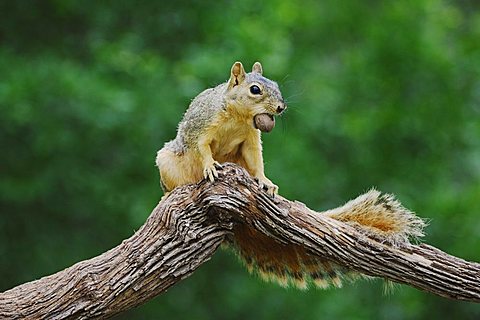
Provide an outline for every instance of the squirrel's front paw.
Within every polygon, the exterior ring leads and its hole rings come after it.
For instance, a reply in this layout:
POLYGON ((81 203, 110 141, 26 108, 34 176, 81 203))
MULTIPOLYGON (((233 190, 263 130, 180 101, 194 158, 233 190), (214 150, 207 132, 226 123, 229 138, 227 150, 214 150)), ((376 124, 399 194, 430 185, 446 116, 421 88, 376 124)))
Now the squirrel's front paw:
POLYGON ((218 177, 218 173, 215 167, 222 168, 222 166, 219 162, 215 161, 212 162, 212 163, 204 167, 203 174, 204 174, 204 178, 206 179, 208 178, 212 183, 216 177, 217 179, 218 177))
POLYGON ((273 197, 277 194, 278 194, 278 186, 272 183, 269 179, 265 178, 257 178, 257 179, 259 186, 260 189, 265 189, 269 195, 273 197))

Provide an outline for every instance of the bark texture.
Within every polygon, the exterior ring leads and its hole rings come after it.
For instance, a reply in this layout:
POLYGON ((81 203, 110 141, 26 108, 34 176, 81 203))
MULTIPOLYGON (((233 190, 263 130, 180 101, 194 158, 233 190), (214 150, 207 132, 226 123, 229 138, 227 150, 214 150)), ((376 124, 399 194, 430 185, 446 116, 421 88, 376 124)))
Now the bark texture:
POLYGON ((226 165, 215 183, 203 181, 195 185, 179 187, 158 204, 144 225, 131 237, 116 247, 94 258, 80 262, 60 272, 16 287, 0 294, 0 319, 75 319, 106 318, 141 304, 166 290, 179 281, 187 277, 212 256, 222 242, 229 237, 239 224, 246 225, 282 243, 302 246, 311 254, 331 261, 346 268, 368 275, 384 278, 411 286, 447 298, 469 301, 480 302, 480 264, 454 257, 426 244, 415 245, 408 243, 393 245, 361 232, 356 227, 310 210, 303 203, 289 201, 279 196, 272 200, 265 192, 258 190, 258 186, 242 168, 234 165, 226 165))

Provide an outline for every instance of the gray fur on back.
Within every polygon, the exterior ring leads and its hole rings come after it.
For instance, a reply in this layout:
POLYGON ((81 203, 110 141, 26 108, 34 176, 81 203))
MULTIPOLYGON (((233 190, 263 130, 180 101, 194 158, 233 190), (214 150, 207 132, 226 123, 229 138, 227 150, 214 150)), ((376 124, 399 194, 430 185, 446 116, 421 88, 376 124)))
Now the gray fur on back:
POLYGON ((189 144, 198 141, 198 135, 210 124, 212 119, 225 107, 225 94, 228 83, 224 83, 212 88, 210 88, 205 90, 193 99, 183 117, 183 120, 179 123, 177 135, 175 139, 165 144, 165 147, 176 153, 183 153, 186 148, 196 147, 189 144))

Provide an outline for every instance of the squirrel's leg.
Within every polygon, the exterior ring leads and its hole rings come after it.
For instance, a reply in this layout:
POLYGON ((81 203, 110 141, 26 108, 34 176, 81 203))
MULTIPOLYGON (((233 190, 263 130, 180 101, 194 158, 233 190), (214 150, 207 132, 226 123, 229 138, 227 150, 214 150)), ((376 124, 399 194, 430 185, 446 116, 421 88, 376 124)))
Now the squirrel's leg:
POLYGON ((256 129, 245 141, 242 147, 241 152, 246 164, 246 168, 249 173, 253 175, 258 180, 260 188, 265 188, 270 195, 273 196, 278 193, 278 186, 274 184, 265 176, 264 171, 264 166, 263 161, 261 141, 260 134, 256 129))
POLYGON ((218 179, 218 173, 215 166, 217 166, 221 168, 221 164, 213 159, 212 153, 210 145, 212 142, 212 138, 209 136, 203 136, 198 139, 198 149, 200 156, 203 169, 203 174, 205 179, 209 179, 212 183, 216 177, 218 179))
POLYGON ((183 182, 178 178, 176 172, 177 164, 178 162, 174 153, 166 148, 162 148, 162 149, 158 151, 156 159, 156 164, 159 170, 160 176, 160 184, 165 195, 183 182))
POLYGON ((164 147, 157 153, 156 164, 159 168, 161 185, 164 192, 166 194, 175 188, 182 185, 198 182, 202 178, 202 174, 198 162, 195 157, 188 153, 178 154, 168 148, 164 147))

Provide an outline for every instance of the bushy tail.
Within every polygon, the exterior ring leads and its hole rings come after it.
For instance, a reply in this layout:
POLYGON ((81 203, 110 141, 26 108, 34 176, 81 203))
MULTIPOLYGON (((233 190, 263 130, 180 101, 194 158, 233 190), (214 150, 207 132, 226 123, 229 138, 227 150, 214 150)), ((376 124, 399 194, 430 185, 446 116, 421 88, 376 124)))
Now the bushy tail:
POLYGON ((423 230, 426 225, 425 221, 417 216, 412 212, 404 207, 397 201, 393 195, 388 194, 384 194, 372 188, 370 191, 348 202, 342 206, 322 213, 334 219, 354 225, 360 230, 372 236, 377 236, 384 240, 389 242, 394 245, 407 242, 411 239, 415 240, 424 236, 423 230))
MULTIPOLYGON (((336 287, 342 287, 342 280, 352 280, 363 276, 327 260, 308 254, 303 247, 295 245, 283 245, 247 226, 237 226, 235 232, 234 247, 239 257, 243 260, 249 272, 258 274, 263 280, 276 282, 285 287, 292 286, 305 290, 310 284, 320 288, 326 288, 332 285, 336 287)), ((417 238, 422 236, 425 222, 403 207, 393 196, 381 193, 373 189, 368 192, 348 202, 341 207, 321 213, 327 215, 331 218, 351 224, 362 232, 389 242, 393 245, 398 245, 412 237, 417 238)))
POLYGON ((320 288, 326 288, 332 285, 340 288, 342 284, 341 278, 353 278, 357 276, 356 274, 349 272, 326 259, 320 259, 307 253, 301 246, 281 244, 249 227, 245 226, 238 226, 235 231, 235 238, 234 245, 237 253, 246 266, 249 272, 257 274, 264 280, 268 282, 276 282, 284 287, 294 286, 300 289, 307 289, 310 283, 320 288))

